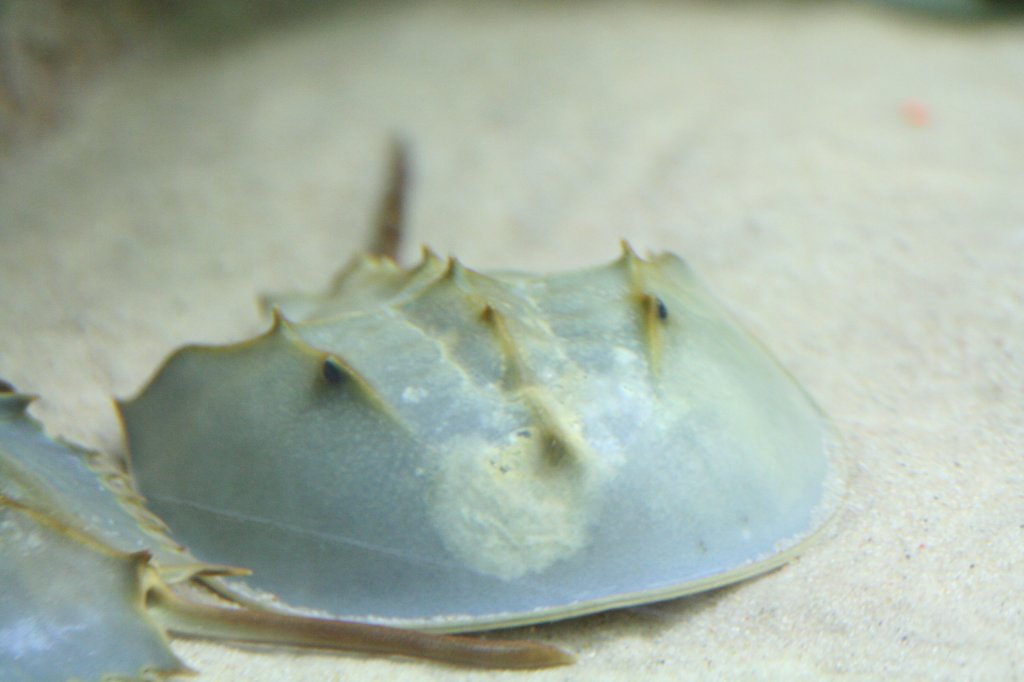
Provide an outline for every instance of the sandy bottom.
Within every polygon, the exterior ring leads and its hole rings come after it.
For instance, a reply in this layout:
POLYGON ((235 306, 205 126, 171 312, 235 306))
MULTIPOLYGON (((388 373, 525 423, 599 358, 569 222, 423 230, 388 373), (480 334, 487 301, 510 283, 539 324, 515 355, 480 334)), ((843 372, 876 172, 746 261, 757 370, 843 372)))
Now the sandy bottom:
MULTIPOLYGON (((475 3, 467 1, 403 4, 369 13, 350 10, 212 51, 121 68, 83 94, 67 126, 12 158, 0 175, 0 376, 44 397, 34 410, 51 431, 88 445, 121 451, 120 433, 108 397, 135 393, 169 351, 185 342, 238 340, 265 328, 252 303, 259 292, 320 286, 363 243, 382 175, 388 134, 398 131, 415 145, 416 172, 408 257, 422 241, 473 266, 550 270, 611 260, 624 236, 639 250, 672 250, 684 256, 821 402, 846 440, 853 466, 848 505, 824 540, 783 571, 716 593, 534 628, 524 635, 559 644, 579 655, 577 666, 531 676, 535 680, 806 678, 824 677, 1006 679, 1024 676, 1024 185, 1024 25, 932 21, 853 3, 475 3)), ((174 649, 207 680, 483 680, 484 674, 395 660, 253 651, 179 640, 174 649)))

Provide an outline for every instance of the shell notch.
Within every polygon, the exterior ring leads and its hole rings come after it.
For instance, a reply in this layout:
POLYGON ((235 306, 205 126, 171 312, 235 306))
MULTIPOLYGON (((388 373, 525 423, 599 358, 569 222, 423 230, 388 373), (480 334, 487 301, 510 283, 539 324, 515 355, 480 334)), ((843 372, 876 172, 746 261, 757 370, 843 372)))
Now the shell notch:
POLYGON ((762 572, 788 561, 834 510, 840 495, 839 449, 826 419, 790 376, 702 287, 682 260, 668 253, 642 260, 624 243, 621 259, 602 267, 541 277, 511 273, 487 275, 424 251, 420 264, 405 270, 389 259, 356 257, 326 294, 278 296, 274 330, 250 342, 218 349, 191 347, 176 352, 140 396, 120 405, 129 441, 133 472, 153 508, 199 558, 252 568, 252 577, 228 579, 233 588, 276 594, 289 608, 312 609, 343 617, 453 631, 535 622, 704 590, 762 572))

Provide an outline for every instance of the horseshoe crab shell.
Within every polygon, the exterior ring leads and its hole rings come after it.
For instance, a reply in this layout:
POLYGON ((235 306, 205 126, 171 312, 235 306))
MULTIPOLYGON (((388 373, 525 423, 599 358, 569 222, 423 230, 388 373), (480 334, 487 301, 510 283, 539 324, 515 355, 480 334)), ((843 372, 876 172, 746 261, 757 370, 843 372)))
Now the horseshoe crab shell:
POLYGON ((326 294, 277 298, 271 331, 249 342, 223 347, 187 347, 176 352, 137 398, 120 404, 137 483, 153 508, 197 557, 253 569, 252 577, 230 580, 233 589, 277 595, 280 608, 312 610, 346 618, 452 631, 524 624, 696 592, 743 579, 785 563, 834 511, 841 489, 836 441, 822 413, 786 371, 703 288, 682 260, 668 253, 643 261, 625 243, 622 257, 608 266, 542 277, 514 273, 482 274, 426 251, 420 264, 406 271, 387 258, 357 257, 326 294))
POLYGON ((158 522, 136 506, 116 471, 87 452, 49 439, 25 411, 34 397, 14 392, 0 381, 0 586, 0 678, 13 681, 44 682, 69 679, 96 680, 108 675, 131 679, 146 671, 159 678, 187 670, 171 652, 162 629, 148 617, 143 606, 143 585, 152 551, 167 565, 168 575, 180 579, 206 569, 161 534, 158 522))

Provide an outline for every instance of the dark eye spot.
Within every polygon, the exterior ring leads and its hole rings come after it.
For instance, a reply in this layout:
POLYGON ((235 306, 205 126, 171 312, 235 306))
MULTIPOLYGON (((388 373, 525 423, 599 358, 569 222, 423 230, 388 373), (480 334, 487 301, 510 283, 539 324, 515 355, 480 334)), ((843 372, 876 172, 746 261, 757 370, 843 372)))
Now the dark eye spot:
POLYGON ((346 378, 346 372, 338 359, 333 357, 327 357, 323 362, 321 369, 322 376, 327 383, 331 385, 338 385, 344 382, 346 378))
POLYGON ((658 318, 663 321, 667 320, 669 315, 668 309, 664 302, 659 298, 655 297, 658 318))
POLYGON ((13 393, 17 391, 14 386, 8 382, 0 378, 0 393, 13 393))

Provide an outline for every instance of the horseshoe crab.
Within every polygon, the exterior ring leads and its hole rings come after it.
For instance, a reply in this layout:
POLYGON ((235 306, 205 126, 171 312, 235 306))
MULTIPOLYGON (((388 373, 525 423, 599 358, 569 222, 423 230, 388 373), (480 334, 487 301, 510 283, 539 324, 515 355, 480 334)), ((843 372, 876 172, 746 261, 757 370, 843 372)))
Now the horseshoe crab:
MULTIPOLYGON (((516 273, 480 273, 425 250, 420 264, 405 270, 389 256, 357 256, 324 294, 270 298, 273 322, 269 332, 248 342, 222 347, 190 346, 173 354, 137 398, 119 403, 137 484, 153 509, 200 558, 252 568, 252 576, 212 581, 265 608, 441 631, 477 630, 538 622, 701 591, 759 574, 788 561, 834 511, 841 487, 837 445, 827 419, 787 372, 717 303, 682 260, 670 253, 643 260, 624 242, 622 257, 608 266, 540 277, 516 273)), ((395 244, 395 205, 401 205, 395 182, 381 242, 395 244)))
POLYGON ((97 461, 98 471, 89 462, 89 453, 49 440, 25 411, 33 397, 17 393, 6 384, 0 386, 0 585, 0 662, 4 679, 20 681, 64 680, 74 676, 93 681, 106 674, 127 677, 146 669, 167 674, 185 670, 167 646, 163 633, 146 615, 141 605, 144 576, 150 561, 145 549, 152 549, 167 566, 168 577, 203 570, 199 563, 159 534, 155 523, 144 529, 142 511, 137 519, 118 501, 117 484, 109 485, 102 479, 119 482, 114 470, 97 461))

